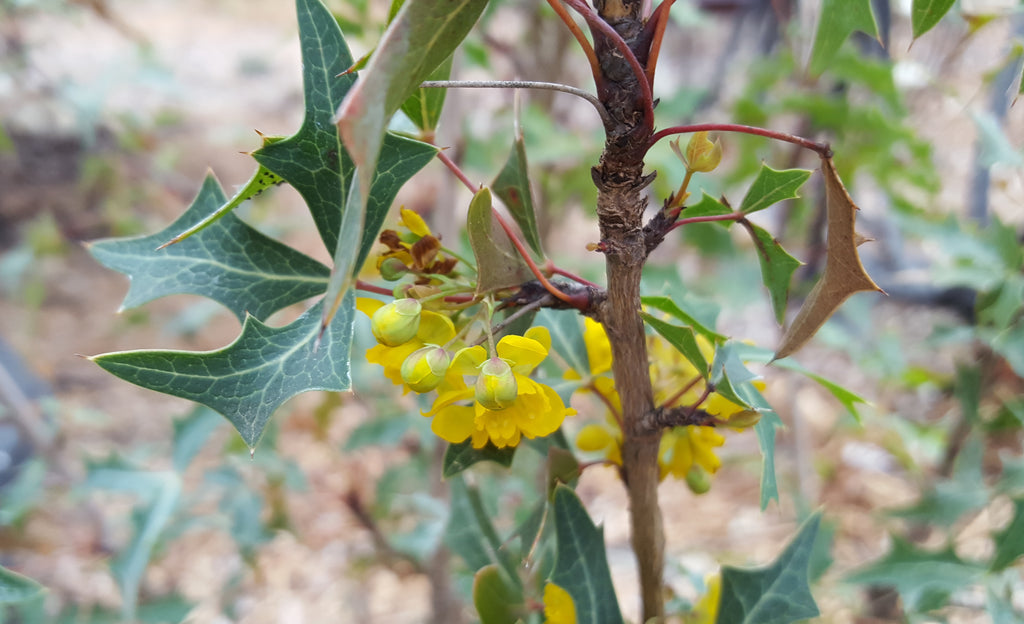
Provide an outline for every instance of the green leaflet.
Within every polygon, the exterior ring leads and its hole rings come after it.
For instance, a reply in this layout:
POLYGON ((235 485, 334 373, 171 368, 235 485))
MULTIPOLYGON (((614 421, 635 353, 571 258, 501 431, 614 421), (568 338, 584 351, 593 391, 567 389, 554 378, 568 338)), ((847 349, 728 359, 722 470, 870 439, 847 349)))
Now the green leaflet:
MULTIPOLYGON (((420 130, 433 133, 438 124, 447 92, 447 88, 417 88, 402 104, 401 109, 420 130)), ((449 79, 454 56, 450 56, 425 79, 431 81, 444 81, 449 79)))
MULTIPOLYGON (((703 216, 713 216, 729 214, 733 211, 718 200, 703 192, 700 202, 691 206, 687 206, 681 214, 680 218, 689 218, 703 216)), ((735 222, 731 221, 717 222, 725 227, 729 227, 735 222)))
POLYGON ((318 350, 313 347, 319 331, 320 303, 283 328, 269 327, 253 317, 246 317, 240 336, 225 348, 207 352, 193 352, 168 350, 116 352, 89 358, 112 374, 137 385, 204 404, 225 416, 232 424, 250 448, 254 448, 273 412, 288 399, 297 394, 312 390, 343 391, 349 388, 349 355, 355 311, 354 296, 350 294, 336 317, 321 338, 318 350))
POLYGON ((515 221, 522 231, 526 241, 537 255, 543 255, 536 219, 535 208, 533 203, 523 135, 520 131, 514 142, 512 150, 503 168, 491 185, 495 193, 502 201, 515 221))
POLYGON ((449 57, 475 23, 488 0, 453 0, 442 3, 431 0, 406 0, 389 25, 356 85, 347 93, 333 119, 356 168, 347 197, 339 205, 345 205, 339 236, 334 251, 334 265, 325 298, 329 303, 323 310, 322 326, 326 326, 361 266, 355 243, 372 228, 368 225, 369 201, 374 194, 371 182, 383 154, 382 145, 388 121, 401 105, 436 68, 449 57))
POLYGON ((442 476, 446 479, 458 474, 475 464, 482 461, 492 461, 506 468, 511 465, 517 447, 507 447, 499 449, 489 443, 481 449, 474 448, 470 439, 461 443, 448 445, 443 461, 442 476))
POLYGON ((475 194, 469 208, 467 218, 467 234, 476 260, 477 270, 477 293, 481 294, 519 285, 534 278, 533 274, 515 248, 509 237, 493 218, 492 211, 492 198, 489 189, 485 187, 475 194))
POLYGON ((824 71, 835 57, 841 46, 855 29, 877 38, 877 27, 871 8, 871 0, 824 0, 809 63, 809 72, 813 75, 819 75, 824 71))
POLYGON ((819 612, 809 588, 808 568, 821 519, 820 513, 816 513, 804 522, 796 537, 769 567, 747 570, 723 566, 721 595, 716 622, 720 624, 787 624, 816 616, 819 612))
POLYGON ((937 608, 943 605, 948 595, 976 581, 984 572, 984 568, 976 564, 963 561, 956 555, 951 546, 939 551, 922 550, 894 534, 891 550, 884 558, 848 576, 846 581, 861 584, 890 585, 895 587, 903 600, 904 608, 910 611, 919 611, 937 608))
POLYGON ((761 269, 763 282, 768 290, 777 322, 782 324, 784 320, 792 275, 802 263, 785 251, 776 239, 765 229, 749 222, 745 224, 755 244, 761 269))
POLYGON ((811 175, 810 171, 801 169, 775 170, 763 164, 761 169, 741 202, 740 211, 747 214, 762 210, 780 201, 798 197, 796 192, 806 181, 811 175))
POLYGON ((995 556, 989 567, 993 571, 1000 571, 1012 564, 1024 554, 1024 499, 1016 497, 1013 501, 1014 507, 1014 514, 1010 524, 994 536, 995 556))
POLYGON ((557 542, 556 562, 551 581, 566 590, 574 600, 578 624, 619 624, 623 622, 612 583, 603 540, 603 531, 595 526, 579 498, 571 488, 560 484, 555 490, 552 510, 557 542))
POLYGON ((681 321, 686 325, 692 327, 694 331, 704 336, 712 342, 719 343, 726 341, 727 337, 714 331, 711 327, 715 324, 716 310, 713 314, 707 309, 683 309, 675 299, 664 296, 644 296, 640 299, 643 305, 659 310, 681 321))
MULTIPOLYGON (((247 200, 259 195, 268 188, 284 182, 282 178, 260 165, 247 184, 243 187, 230 199, 204 218, 162 245, 161 248, 181 241, 204 229, 236 208, 247 200)), ((269 137, 263 136, 263 142, 264 146, 280 141, 284 137, 269 137)))
POLYGON ((43 587, 31 579, 0 566, 0 607, 5 604, 15 604, 27 601, 33 599, 43 591, 43 587))
POLYGON ((503 548, 503 544, 485 510, 477 488, 466 484, 461 477, 451 479, 451 511, 445 533, 445 542, 451 550, 460 556, 471 570, 478 570, 490 565, 497 565, 497 571, 506 585, 521 588, 521 583, 514 561, 503 548))
POLYGON ((935 26, 950 9, 954 5, 954 0, 913 0, 911 14, 913 36, 915 39, 921 36, 935 26))
POLYGON ((262 321, 278 310, 322 293, 326 285, 328 269, 318 262, 281 243, 267 237, 247 225, 230 213, 180 243, 158 250, 159 245, 202 219, 224 203, 226 197, 213 175, 207 177, 193 203, 183 215, 162 231, 140 238, 105 239, 88 244, 89 252, 106 267, 129 275, 132 281, 121 308, 132 308, 157 298, 174 294, 193 294, 208 297, 226 306, 242 321, 248 313, 262 321))
POLYGON ((149 472, 140 470, 115 462, 108 465, 92 467, 85 484, 87 488, 99 489, 130 493, 141 499, 142 503, 133 513, 134 532, 130 544, 111 562, 111 568, 121 590, 123 599, 122 614, 123 621, 135 621, 141 580, 157 542, 179 504, 182 485, 180 476, 173 471, 149 472))
MULTIPOLYGON (((694 331, 691 327, 682 327, 670 324, 643 312, 641 314, 645 322, 653 328, 663 337, 692 364, 696 367, 704 379, 708 380, 709 366, 698 345, 694 331)), ((681 381, 686 384, 686 379, 681 381)))

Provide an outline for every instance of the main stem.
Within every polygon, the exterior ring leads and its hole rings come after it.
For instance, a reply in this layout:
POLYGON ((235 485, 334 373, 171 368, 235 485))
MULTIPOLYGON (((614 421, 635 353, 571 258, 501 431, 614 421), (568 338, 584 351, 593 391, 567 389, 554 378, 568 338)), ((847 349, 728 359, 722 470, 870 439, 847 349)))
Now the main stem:
POLYGON ((642 189, 653 179, 643 177, 644 159, 652 134, 650 87, 645 71, 637 71, 637 57, 647 60, 647 52, 639 38, 642 31, 641 0, 595 1, 599 15, 637 56, 632 59, 624 59, 623 46, 608 39, 608 30, 591 28, 601 71, 598 93, 611 121, 605 123, 606 145, 598 166, 591 171, 598 190, 597 211, 606 261, 607 297, 600 310, 600 318, 608 335, 613 357, 613 372, 622 407, 622 473, 630 503, 631 541, 637 560, 641 590, 643 622, 664 617, 663 585, 664 541, 662 517, 658 499, 660 431, 644 427, 645 418, 654 408, 645 333, 640 311, 640 280, 646 254, 642 220, 647 201, 642 189))

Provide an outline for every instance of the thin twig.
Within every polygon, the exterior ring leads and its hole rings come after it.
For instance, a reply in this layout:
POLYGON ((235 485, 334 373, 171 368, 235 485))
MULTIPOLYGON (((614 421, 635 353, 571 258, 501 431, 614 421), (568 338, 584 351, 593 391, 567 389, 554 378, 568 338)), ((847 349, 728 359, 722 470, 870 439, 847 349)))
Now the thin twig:
POLYGON ((588 60, 596 86, 600 90, 602 86, 603 76, 600 65, 593 47, 571 16, 559 0, 548 0, 548 3, 567 27, 582 49, 588 60))
POLYGON ((648 143, 648 150, 660 140, 668 136, 704 131, 736 132, 766 137, 795 144, 818 153, 823 158, 828 158, 832 156, 832 151, 828 143, 817 142, 801 137, 787 133, 758 127, 727 123, 704 123, 669 127, 653 134, 648 143))
POLYGON ((493 88, 516 89, 536 89, 557 91, 574 95, 587 101, 595 108, 604 123, 608 123, 610 119, 606 110, 598 98, 593 94, 581 89, 572 86, 559 83, 532 81, 513 80, 511 81, 426 81, 420 84, 420 88, 493 88))
POLYGON ((664 0, 652 14, 649 21, 654 21, 655 28, 646 65, 646 75, 649 83, 653 85, 656 68, 664 35, 669 19, 669 11, 675 0, 664 0))

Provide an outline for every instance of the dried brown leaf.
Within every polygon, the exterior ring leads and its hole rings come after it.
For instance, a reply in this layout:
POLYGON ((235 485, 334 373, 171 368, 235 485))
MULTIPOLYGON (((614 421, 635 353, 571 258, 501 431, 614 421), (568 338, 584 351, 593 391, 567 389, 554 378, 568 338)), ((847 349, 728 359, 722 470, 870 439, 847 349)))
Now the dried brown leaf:
POLYGON ((825 178, 827 213, 827 247, 825 271, 787 330, 773 359, 782 359, 801 349, 849 296, 860 291, 882 291, 867 274, 857 252, 857 245, 865 240, 855 233, 855 219, 857 208, 838 175, 831 158, 822 158, 821 171, 825 178))

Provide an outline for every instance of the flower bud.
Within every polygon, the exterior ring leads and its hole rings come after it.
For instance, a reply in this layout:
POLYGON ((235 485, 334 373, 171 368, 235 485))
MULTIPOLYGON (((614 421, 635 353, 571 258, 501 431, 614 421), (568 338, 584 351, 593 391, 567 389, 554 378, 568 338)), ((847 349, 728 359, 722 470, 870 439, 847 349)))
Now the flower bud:
POLYGON ((509 364, 500 358, 492 357, 483 363, 475 387, 475 400, 487 409, 496 410, 504 409, 513 404, 518 395, 517 382, 509 364))
POLYGON ((711 478, 707 471, 700 467, 694 464, 687 473, 686 478, 686 482, 691 491, 696 494, 703 494, 709 491, 711 486, 711 478))
POLYGON ((397 281, 409 271, 409 268, 399 259, 395 257, 390 257, 383 260, 379 268, 379 271, 383 279, 387 281, 397 281))
POLYGON ((422 348, 414 352, 405 359, 401 367, 401 376, 403 381, 409 388, 418 393, 425 393, 435 389, 443 379, 451 363, 451 356, 445 349, 431 345, 422 348))
POLYGON ((757 424, 761 418, 761 413, 755 410, 743 410, 729 416, 726 422, 727 426, 737 429, 742 429, 751 427, 757 424))
POLYGON ((406 298, 397 300, 381 307, 371 316, 371 329, 378 342, 387 346, 397 346, 407 342, 416 336, 419 328, 422 307, 418 300, 406 298))
POLYGON ((713 142, 709 140, 707 132, 698 132, 693 134, 687 146, 684 158, 684 162, 689 170, 697 172, 712 172, 720 163, 722 158, 722 147, 718 138, 713 142))

